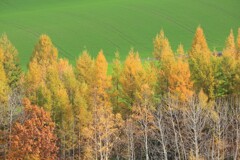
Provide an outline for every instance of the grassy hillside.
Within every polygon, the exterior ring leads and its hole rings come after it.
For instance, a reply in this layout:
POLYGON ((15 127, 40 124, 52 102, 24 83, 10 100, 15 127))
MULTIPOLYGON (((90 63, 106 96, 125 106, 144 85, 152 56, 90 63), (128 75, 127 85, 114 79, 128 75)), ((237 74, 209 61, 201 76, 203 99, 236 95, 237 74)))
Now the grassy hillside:
POLYGON ((221 50, 230 29, 234 29, 236 35, 237 28, 240 27, 240 1, 238 0, 172 0, 70 0, 66 1, 62 0, 0 0, 0 33, 7 33, 10 39, 19 51, 20 55, 21 64, 25 67, 28 62, 35 44, 40 34, 44 33, 49 35, 56 46, 59 50, 59 56, 68 58, 74 64, 75 60, 83 49, 88 49, 91 55, 95 56, 101 48, 109 61, 114 57, 114 52, 118 50, 124 59, 131 47, 133 47, 140 52, 141 57, 145 57, 152 56, 152 41, 156 34, 163 28, 174 49, 180 43, 184 44, 185 48, 190 48, 192 38, 196 28, 199 24, 204 28, 209 45, 211 49, 215 48, 221 50))

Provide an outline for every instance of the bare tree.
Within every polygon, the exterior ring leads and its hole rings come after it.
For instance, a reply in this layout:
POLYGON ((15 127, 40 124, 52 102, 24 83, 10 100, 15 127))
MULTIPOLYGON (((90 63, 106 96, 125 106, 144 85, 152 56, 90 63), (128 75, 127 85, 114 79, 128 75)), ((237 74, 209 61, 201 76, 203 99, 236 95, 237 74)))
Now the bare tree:
POLYGON ((194 149, 194 155, 196 159, 200 159, 201 157, 200 152, 200 148, 203 144, 200 143, 204 142, 203 135, 204 137, 203 131, 206 125, 206 123, 209 117, 209 112, 206 107, 208 106, 202 106, 204 105, 200 102, 202 101, 197 98, 199 97, 194 97, 190 99, 187 105, 187 109, 184 113, 186 118, 186 125, 188 129, 190 138, 190 143, 191 145, 194 149))

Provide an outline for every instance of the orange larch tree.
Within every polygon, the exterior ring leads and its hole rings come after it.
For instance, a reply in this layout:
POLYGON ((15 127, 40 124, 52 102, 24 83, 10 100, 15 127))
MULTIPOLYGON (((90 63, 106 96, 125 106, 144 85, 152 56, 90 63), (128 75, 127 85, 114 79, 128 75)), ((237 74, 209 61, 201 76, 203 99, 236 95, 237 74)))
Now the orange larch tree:
POLYGON ((187 61, 185 58, 184 50, 182 45, 180 45, 177 51, 177 56, 175 63, 173 63, 171 68, 169 72, 170 72, 169 79, 168 78, 169 86, 169 90, 171 94, 172 98, 176 98, 182 102, 183 102, 190 98, 193 94, 193 83, 191 79, 191 75, 188 62, 187 61))

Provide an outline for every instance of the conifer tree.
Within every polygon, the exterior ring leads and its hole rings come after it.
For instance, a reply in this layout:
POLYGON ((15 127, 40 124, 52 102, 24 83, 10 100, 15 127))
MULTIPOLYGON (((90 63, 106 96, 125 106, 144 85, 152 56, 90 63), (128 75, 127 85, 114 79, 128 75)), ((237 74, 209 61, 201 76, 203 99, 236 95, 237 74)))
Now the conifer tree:
POLYGON ((153 54, 154 56, 157 60, 161 60, 163 56, 164 57, 168 57, 169 60, 173 59, 173 53, 168 40, 165 36, 164 32, 162 29, 159 34, 158 33, 154 41, 154 50, 153 54))
POLYGON ((94 141, 93 145, 94 151, 94 156, 96 160, 97 158, 104 159, 109 159, 110 157, 110 151, 112 150, 114 139, 116 138, 117 128, 116 124, 114 122, 116 118, 114 114, 112 113, 112 109, 109 95, 109 91, 111 86, 111 80, 109 76, 107 76, 107 69, 108 65, 106 60, 103 54, 103 51, 100 51, 97 57, 94 67, 94 81, 91 85, 91 107, 93 120, 92 124, 93 128, 94 141))
POLYGON ((115 58, 113 62, 112 71, 113 69, 112 74, 112 82, 111 97, 111 101, 113 108, 114 113, 119 113, 121 109, 121 100, 122 86, 120 84, 120 77, 122 70, 121 62, 120 61, 119 54, 117 51, 115 54, 115 58))
POLYGON ((82 55, 79 57, 76 63, 76 76, 77 80, 81 83, 83 82, 89 85, 90 84, 92 83, 92 78, 94 63, 93 59, 90 57, 87 51, 83 51, 82 55))
POLYGON ((71 105, 69 101, 68 94, 63 82, 61 81, 57 68, 53 67, 49 67, 46 78, 46 84, 50 91, 51 92, 52 106, 51 112, 52 118, 56 124, 58 135, 58 136, 61 140, 61 156, 62 158, 66 158, 72 146, 73 130, 73 114, 71 105))
POLYGON ((19 63, 18 56, 18 52, 16 49, 9 40, 6 34, 3 34, 1 38, 0 39, 0 48, 2 48, 3 56, 3 66, 8 80, 8 84, 12 90, 18 88, 21 83, 22 71, 19 63))
POLYGON ((0 47, 0 104, 5 104, 5 106, 8 100, 8 96, 9 90, 8 82, 5 72, 3 64, 3 59, 4 61, 3 56, 2 50, 0 47))
POLYGON ((35 104, 39 103, 38 102, 38 98, 36 94, 39 89, 40 88, 45 85, 46 85, 46 81, 47 73, 50 67, 52 66, 57 67, 57 57, 58 53, 56 48, 53 45, 50 39, 47 35, 42 35, 39 40, 34 49, 33 54, 28 67, 29 69, 26 75, 25 85, 26 91, 26 96, 35 104))
POLYGON ((153 53, 156 59, 158 60, 157 65, 158 70, 157 73, 157 79, 158 77, 157 84, 157 88, 156 93, 158 96, 162 96, 168 92, 169 92, 169 84, 168 82, 170 74, 169 70, 170 71, 172 67, 172 65, 175 61, 175 58, 172 50, 168 40, 164 34, 164 32, 162 29, 159 34, 156 37, 154 41, 154 51, 153 53))
POLYGON ((136 54, 133 49, 129 52, 129 54, 125 61, 122 73, 120 78, 120 82, 122 87, 122 92, 123 90, 122 97, 123 105, 120 112, 123 116, 124 118, 130 114, 131 113, 131 109, 134 103, 136 95, 135 97, 135 95, 137 90, 140 90, 140 88, 142 81, 142 77, 144 73, 141 61, 137 52, 136 54))
POLYGON ((226 95, 231 94, 234 92, 235 88, 235 84, 236 68, 237 64, 236 55, 236 51, 234 35, 232 29, 226 41, 226 45, 223 51, 222 63, 221 64, 222 77, 220 77, 222 81, 222 85, 219 87, 226 92, 223 93, 226 95))
POLYGON ((179 57, 177 59, 173 64, 172 62, 172 66, 169 72, 169 77, 168 81, 169 85, 169 91, 171 94, 172 98, 174 98, 179 100, 182 102, 183 102, 189 99, 193 94, 193 83, 191 80, 191 75, 188 63, 187 62, 184 58, 184 51, 182 46, 180 45, 178 49, 178 53, 177 53, 179 57))
POLYGON ((208 47, 203 31, 202 27, 198 27, 195 34, 193 41, 191 50, 189 52, 189 62, 191 73, 192 80, 194 81, 194 87, 197 93, 198 92, 202 89, 207 94, 210 99, 214 98, 214 85, 215 87, 214 75, 212 67, 211 58, 211 52, 208 47))
POLYGON ((237 59, 240 60, 240 28, 238 28, 238 32, 237 41, 237 59))
POLYGON ((5 146, 0 148, 2 148, 4 152, 4 156, 5 156, 7 151, 8 137, 9 131, 8 133, 9 127, 9 123, 8 110, 9 112, 8 105, 8 98, 10 94, 10 87, 8 86, 8 82, 3 65, 3 54, 1 48, 0 49, 0 146, 5 146))

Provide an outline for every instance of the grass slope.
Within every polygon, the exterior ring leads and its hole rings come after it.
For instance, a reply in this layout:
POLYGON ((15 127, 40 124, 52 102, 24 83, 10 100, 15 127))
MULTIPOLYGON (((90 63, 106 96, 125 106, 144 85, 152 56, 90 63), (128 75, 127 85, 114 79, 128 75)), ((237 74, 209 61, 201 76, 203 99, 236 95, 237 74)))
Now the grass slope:
POLYGON ((180 42, 188 49, 197 26, 201 25, 204 29, 209 45, 211 49, 215 48, 221 50, 231 27, 236 32, 238 27, 240 27, 240 1, 238 0, 147 0, 54 0, 0 0, 0 33, 7 33, 10 39, 19 51, 21 63, 25 68, 33 51, 34 46, 40 35, 44 33, 49 35, 56 46, 59 50, 59 56, 68 58, 74 65, 76 59, 83 49, 87 49, 95 57, 99 50, 103 49, 108 61, 112 60, 115 51, 119 51, 123 60, 132 46, 140 52, 141 57, 145 57, 152 56, 152 43, 154 36, 163 28, 174 50, 180 42))

